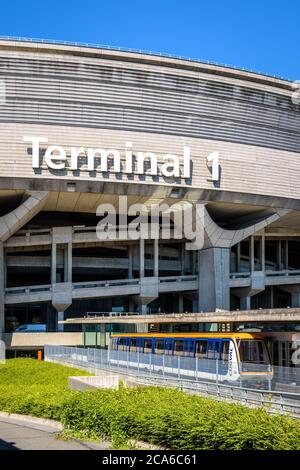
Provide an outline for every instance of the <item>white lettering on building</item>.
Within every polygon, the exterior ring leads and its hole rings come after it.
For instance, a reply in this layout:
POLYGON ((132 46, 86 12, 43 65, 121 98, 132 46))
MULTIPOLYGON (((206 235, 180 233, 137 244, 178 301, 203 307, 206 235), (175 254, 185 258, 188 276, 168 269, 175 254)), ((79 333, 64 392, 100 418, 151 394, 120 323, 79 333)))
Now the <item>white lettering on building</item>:
POLYGON ((86 165, 87 171, 92 172, 96 171, 156 176, 160 175, 166 178, 178 178, 189 179, 191 176, 191 162, 190 149, 187 145, 183 147, 182 161, 178 155, 172 154, 167 154, 160 156, 160 163, 156 153, 149 151, 143 152, 138 150, 134 156, 133 151, 133 144, 130 142, 126 142, 123 152, 115 149, 93 148, 71 146, 69 150, 59 145, 51 145, 45 149, 45 145, 41 148, 41 144, 47 144, 49 139, 46 137, 24 136, 23 141, 31 144, 32 152, 32 169, 40 169, 44 161, 49 169, 54 170, 61 170, 68 169, 72 171, 79 170, 82 165, 86 165), (67 156, 70 155, 69 162, 67 156))

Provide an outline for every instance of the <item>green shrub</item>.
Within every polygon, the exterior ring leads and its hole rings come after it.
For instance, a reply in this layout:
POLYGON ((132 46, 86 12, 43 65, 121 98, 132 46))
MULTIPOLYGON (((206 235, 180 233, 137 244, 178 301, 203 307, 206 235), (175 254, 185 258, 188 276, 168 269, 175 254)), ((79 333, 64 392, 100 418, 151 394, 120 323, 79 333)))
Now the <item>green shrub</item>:
POLYGON ((67 429, 76 434, 94 438, 109 438, 117 448, 126 447, 128 440, 140 440, 171 449, 190 450, 202 449, 233 450, 248 450, 252 449, 271 450, 300 450, 300 422, 280 415, 272 416, 264 409, 250 409, 238 404, 230 404, 202 397, 189 395, 172 389, 151 387, 113 390, 103 389, 95 391, 77 392, 68 389, 67 380, 68 375, 85 375, 84 371, 49 363, 43 363, 30 359, 7 360, 6 365, 0 365, 0 410, 61 420, 67 429))
POLYGON ((102 390, 95 392, 88 392, 70 398, 63 408, 62 417, 65 426, 73 430, 83 430, 93 436, 104 437, 122 436, 122 439, 130 439, 143 440, 158 445, 173 449, 187 450, 206 449, 230 450, 271 449, 300 449, 300 423, 293 419, 281 416, 270 416, 265 409, 250 409, 238 404, 229 404, 205 398, 193 396, 175 390, 150 387, 142 389, 124 389, 117 391, 102 390))
POLYGON ((86 372, 76 369, 46 362, 42 362, 32 359, 12 359, 6 361, 6 364, 0 365, 0 410, 12 413, 17 413, 55 419, 60 419, 61 409, 64 403, 67 398, 77 393, 69 390, 67 380, 69 375, 86 375, 86 372))

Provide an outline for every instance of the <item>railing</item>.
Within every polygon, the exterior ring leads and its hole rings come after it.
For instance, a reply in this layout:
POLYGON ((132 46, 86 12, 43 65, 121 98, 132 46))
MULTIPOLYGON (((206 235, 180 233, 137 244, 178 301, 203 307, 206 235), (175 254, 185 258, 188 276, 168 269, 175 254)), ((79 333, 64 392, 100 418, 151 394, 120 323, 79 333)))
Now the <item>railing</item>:
MULTIPOLYGON (((265 277, 271 277, 290 276, 288 277, 296 276, 300 276, 300 270, 294 269, 296 270, 290 269, 286 270, 266 270, 265 273, 265 277)), ((230 275, 230 279, 234 280, 235 279, 247 279, 251 277, 251 272, 247 271, 249 272, 231 272, 230 275)))
POLYGON ((198 277, 197 275, 187 275, 183 276, 177 276, 161 277, 159 278, 159 282, 160 284, 165 283, 182 282, 186 282, 197 281, 198 277))
MULTIPOLYGON (((183 390, 189 393, 205 395, 232 402, 239 402, 249 406, 265 406, 268 412, 275 413, 288 414, 300 419, 300 390, 295 392, 280 391, 276 390, 277 382, 271 384, 270 382, 267 390, 259 389, 258 386, 250 388, 243 385, 243 380, 231 384, 222 382, 228 366, 219 361, 186 357, 124 351, 115 351, 91 348, 83 348, 56 346, 45 346, 45 360, 48 361, 76 366, 94 373, 101 369, 112 371, 124 376, 130 376, 134 383, 147 385, 168 386, 183 390), (204 373, 208 376, 214 374, 216 380, 208 380, 203 377, 204 373)), ((297 373, 299 378, 300 368, 297 373)))
POLYGON ((50 235, 51 233, 51 229, 47 228, 43 229, 29 229, 31 230, 22 229, 14 233, 13 237, 22 237, 26 236, 31 237, 31 236, 50 235))
POLYGON ((48 285, 40 285, 30 286, 14 287, 6 288, 6 294, 28 294, 42 292, 49 292, 52 290, 52 286, 50 284, 48 285))
POLYGON ((230 279, 246 279, 250 277, 251 275, 251 273, 249 272, 232 272, 234 273, 230 273, 230 279))
POLYGON ((265 273, 266 277, 270 277, 285 276, 299 276, 300 274, 300 270, 296 270, 290 270, 272 271, 266 271, 265 273))
POLYGON ((246 69, 242 67, 233 66, 233 65, 224 64, 213 61, 204 60, 178 55, 163 52, 149 51, 139 49, 122 47, 105 45, 91 43, 85 42, 76 42, 60 40, 47 39, 35 38, 4 36, 0 36, 0 40, 4 40, 20 42, 29 42, 45 44, 72 46, 86 48, 90 48, 103 49, 107 50, 149 55, 168 58, 181 60, 228 68, 257 74, 272 78, 276 78, 282 80, 288 81, 292 81, 285 78, 272 75, 261 72, 256 72, 250 69, 246 69))
POLYGON ((103 287, 114 287, 123 286, 134 285, 138 285, 140 284, 140 280, 138 277, 137 279, 111 280, 98 281, 84 282, 79 282, 73 283, 73 289, 81 289, 103 287))

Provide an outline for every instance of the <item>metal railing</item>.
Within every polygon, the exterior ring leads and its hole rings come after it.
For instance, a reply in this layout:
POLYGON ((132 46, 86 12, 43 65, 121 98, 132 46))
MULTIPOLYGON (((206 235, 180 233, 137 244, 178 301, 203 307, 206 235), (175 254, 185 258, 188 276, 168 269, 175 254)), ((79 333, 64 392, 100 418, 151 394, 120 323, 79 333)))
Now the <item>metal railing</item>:
MULTIPOLYGON (((247 385, 241 380, 231 383, 224 383, 224 379, 228 366, 220 361, 187 357, 125 351, 118 351, 90 348, 82 348, 58 346, 45 346, 45 360, 47 361, 70 365, 84 369, 96 374, 98 370, 107 370, 117 373, 121 376, 130 377, 132 381, 138 384, 173 387, 191 393, 214 397, 220 400, 243 403, 248 406, 264 406, 271 413, 287 414, 300 419, 300 380, 299 384, 299 391, 288 392, 278 390, 279 373, 275 371, 273 380, 268 383, 266 389, 259 388, 259 383, 252 384, 247 381, 247 385), (206 378, 215 376, 214 380, 206 378)), ((292 379, 299 378, 300 368, 292 375, 292 379)), ((266 372, 266 365, 261 365, 261 372, 266 372)))

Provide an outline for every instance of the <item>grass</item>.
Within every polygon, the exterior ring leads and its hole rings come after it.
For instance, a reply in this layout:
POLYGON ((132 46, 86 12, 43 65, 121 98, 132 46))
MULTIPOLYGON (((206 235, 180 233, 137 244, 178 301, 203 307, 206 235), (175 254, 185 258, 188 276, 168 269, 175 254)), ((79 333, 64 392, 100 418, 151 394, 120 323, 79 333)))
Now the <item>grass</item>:
POLYGON ((113 390, 103 389, 95 391, 77 392, 68 389, 67 380, 68 375, 87 375, 83 371, 50 363, 42 363, 32 359, 15 359, 7 361, 6 365, 0 365, 0 410, 55 419, 64 423, 66 436, 79 436, 90 439, 108 439, 112 441, 115 448, 124 449, 133 448, 131 442, 142 441, 169 449, 192 450, 200 449, 235 450, 300 450, 300 422, 285 416, 275 416, 268 414, 266 410, 261 408, 251 409, 238 404, 230 404, 198 396, 189 395, 173 389, 151 387, 113 390))

